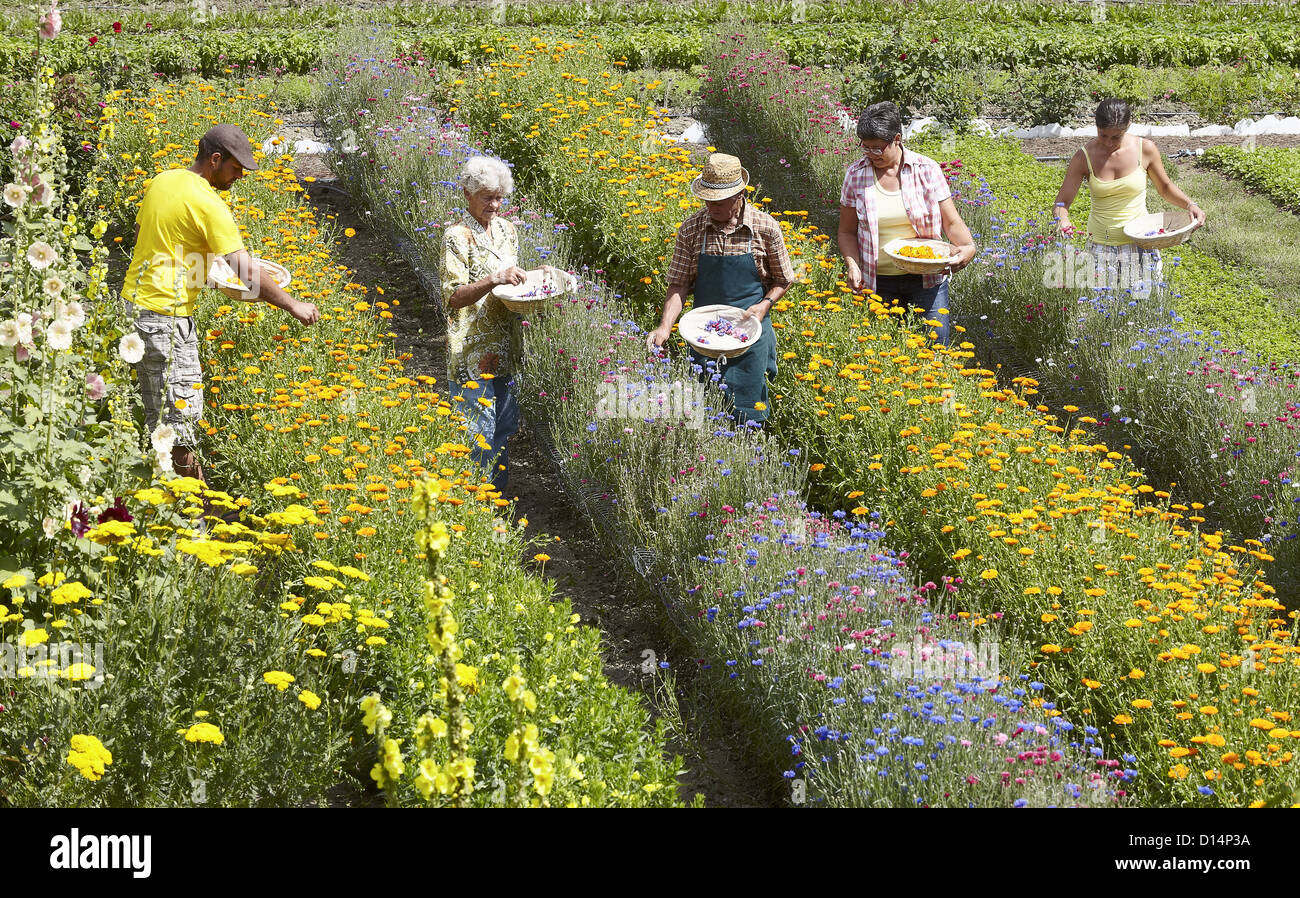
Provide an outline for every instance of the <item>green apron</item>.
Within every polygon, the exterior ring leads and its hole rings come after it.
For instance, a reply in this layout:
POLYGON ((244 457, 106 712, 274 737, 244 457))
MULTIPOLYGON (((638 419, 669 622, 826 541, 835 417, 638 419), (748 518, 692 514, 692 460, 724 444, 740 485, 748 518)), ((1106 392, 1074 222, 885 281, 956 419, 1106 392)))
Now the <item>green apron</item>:
MULTIPOLYGON (((761 324, 761 338, 742 355, 726 360, 712 360, 691 349, 692 359, 704 368, 707 378, 709 362, 715 362, 720 366, 731 402, 727 412, 741 423, 765 421, 769 414, 767 381, 777 375, 775 333, 766 314, 761 324), (763 409, 755 408, 756 403, 762 403, 763 409)), ((742 255, 720 256, 707 254, 702 245, 698 258, 694 294, 694 307, 721 304, 745 310, 764 299, 765 289, 760 279, 752 251, 752 232, 748 252, 742 255)))

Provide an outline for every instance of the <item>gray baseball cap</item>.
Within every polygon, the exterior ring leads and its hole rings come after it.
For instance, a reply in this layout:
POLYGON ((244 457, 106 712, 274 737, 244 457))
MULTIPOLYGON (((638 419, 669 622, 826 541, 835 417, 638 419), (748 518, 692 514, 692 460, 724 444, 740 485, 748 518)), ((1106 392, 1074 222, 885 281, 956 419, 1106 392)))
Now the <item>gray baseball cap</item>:
POLYGON ((221 124, 212 127, 204 134, 203 139, 213 150, 235 158, 248 172, 258 170, 250 140, 243 130, 234 125, 221 124))

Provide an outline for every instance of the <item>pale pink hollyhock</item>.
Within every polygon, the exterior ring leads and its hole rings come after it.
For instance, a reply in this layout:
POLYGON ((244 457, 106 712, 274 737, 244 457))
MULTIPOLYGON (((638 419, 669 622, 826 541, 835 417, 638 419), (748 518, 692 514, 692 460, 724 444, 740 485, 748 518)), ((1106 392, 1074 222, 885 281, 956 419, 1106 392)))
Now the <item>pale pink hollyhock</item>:
POLYGON ((36 180, 32 188, 30 197, 32 202, 37 205, 44 206, 48 206, 52 203, 54 196, 54 191, 46 177, 40 176, 36 180))
POLYGON ((33 343, 33 323, 34 319, 32 314, 24 312, 18 314, 15 319, 18 327, 19 339, 19 344, 30 347, 33 343))
POLYGON ((27 346, 24 345, 20 345, 15 348, 15 357, 18 362, 25 363, 30 357, 31 353, 27 346))
POLYGON ((55 320, 47 326, 45 334, 47 343, 52 350, 61 351, 70 349, 73 339, 73 328, 67 320, 61 318, 55 320))
POLYGON ((42 38, 48 40, 53 40, 58 35, 61 30, 62 24, 61 14, 57 7, 57 1, 51 4, 49 11, 43 14, 40 19, 40 33, 42 38))
POLYGON ((57 252, 47 243, 43 241, 36 241, 29 248, 26 254, 27 260, 32 267, 38 270, 43 270, 58 260, 57 252))
POLYGON ((124 336, 119 342, 119 354, 126 363, 134 365, 140 362, 144 354, 145 346, 141 337, 136 333, 132 332, 124 336))
POLYGON ((93 401, 101 399, 107 394, 108 388, 106 383, 100 374, 91 372, 86 375, 86 386, 87 398, 93 401))
POLYGON ((66 320, 74 329, 81 327, 85 322, 85 309, 79 301, 64 302, 60 300, 55 302, 55 317, 66 320))

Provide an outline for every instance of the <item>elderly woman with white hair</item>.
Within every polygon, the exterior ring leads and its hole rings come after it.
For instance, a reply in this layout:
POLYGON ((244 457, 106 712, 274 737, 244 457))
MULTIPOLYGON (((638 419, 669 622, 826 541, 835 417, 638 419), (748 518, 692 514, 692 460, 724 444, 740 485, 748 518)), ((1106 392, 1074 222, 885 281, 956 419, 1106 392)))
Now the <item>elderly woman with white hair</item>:
POLYGON ((511 321, 507 310, 490 293, 497 286, 523 283, 527 274, 517 265, 518 237, 513 224, 497 214, 506 196, 514 190, 510 169, 498 159, 480 155, 466 161, 459 178, 467 205, 463 219, 445 228, 441 283, 449 314, 447 345, 449 378, 462 397, 461 410, 466 415, 473 458, 491 474, 494 487, 504 489, 508 481, 507 439, 519 429, 518 405, 509 390, 510 340, 511 321))

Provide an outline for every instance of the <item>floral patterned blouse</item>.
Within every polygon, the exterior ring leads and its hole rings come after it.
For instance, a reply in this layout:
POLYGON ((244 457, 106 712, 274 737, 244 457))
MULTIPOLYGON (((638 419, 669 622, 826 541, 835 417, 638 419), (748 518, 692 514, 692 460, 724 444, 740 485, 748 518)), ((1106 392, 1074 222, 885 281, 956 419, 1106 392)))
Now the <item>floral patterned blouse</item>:
MULTIPOLYGON (((466 213, 461 222, 447 227, 444 233, 441 279, 444 301, 459 287, 480 280, 517 263, 518 239, 514 224, 499 216, 494 216, 486 228, 466 213)), ((498 359, 495 374, 500 376, 509 370, 511 315, 490 293, 472 305, 456 309, 448 309, 449 326, 447 343, 449 377, 460 385, 481 373, 480 364, 486 354, 495 353, 498 359)))

